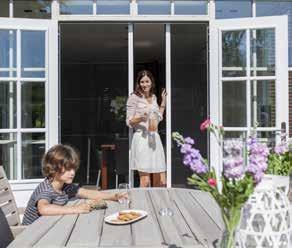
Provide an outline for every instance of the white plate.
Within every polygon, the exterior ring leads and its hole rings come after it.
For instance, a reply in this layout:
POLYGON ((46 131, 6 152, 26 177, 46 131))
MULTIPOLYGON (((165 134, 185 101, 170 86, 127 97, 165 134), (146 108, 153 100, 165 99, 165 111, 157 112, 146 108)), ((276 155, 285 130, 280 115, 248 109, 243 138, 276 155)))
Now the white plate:
POLYGON ((108 224, 121 225, 130 224, 146 217, 148 212, 141 210, 129 209, 131 210, 123 210, 115 213, 106 217, 105 218, 105 222, 110 223, 108 224), (120 212, 127 213, 132 212, 136 212, 140 214, 141 214, 141 216, 133 220, 120 222, 116 222, 117 218, 118 217, 120 212))

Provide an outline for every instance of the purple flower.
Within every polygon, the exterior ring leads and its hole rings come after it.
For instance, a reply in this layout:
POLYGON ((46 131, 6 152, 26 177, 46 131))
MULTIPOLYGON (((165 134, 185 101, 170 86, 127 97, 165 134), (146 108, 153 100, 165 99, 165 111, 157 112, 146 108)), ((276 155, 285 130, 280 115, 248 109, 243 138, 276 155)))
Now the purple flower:
POLYGON ((183 144, 181 147, 181 151, 180 149, 181 153, 185 154, 188 153, 189 153, 192 148, 193 147, 189 144, 183 144))
POLYGON ((184 139, 185 143, 192 145, 194 145, 195 142, 193 141, 195 140, 189 137, 185 138, 184 139))
POLYGON ((276 154, 280 155, 284 154, 288 151, 288 147, 287 143, 283 142, 283 143, 278 144, 280 145, 275 146, 274 151, 276 154))
POLYGON ((239 140, 225 140, 227 141, 224 141, 223 153, 224 151, 223 166, 223 172, 225 177, 229 179, 239 179, 243 176, 244 172, 244 161, 242 153, 243 149, 243 145, 241 141, 239 140))
POLYGON ((268 165, 268 160, 269 150, 266 144, 262 143, 259 143, 256 138, 253 137, 248 143, 249 157, 248 165, 246 169, 248 173, 252 175, 256 183, 260 182, 268 165))
POLYGON ((190 164, 190 169, 196 173, 199 174, 204 174, 208 171, 207 167, 201 159, 194 159, 196 160, 192 160, 192 162, 190 164))

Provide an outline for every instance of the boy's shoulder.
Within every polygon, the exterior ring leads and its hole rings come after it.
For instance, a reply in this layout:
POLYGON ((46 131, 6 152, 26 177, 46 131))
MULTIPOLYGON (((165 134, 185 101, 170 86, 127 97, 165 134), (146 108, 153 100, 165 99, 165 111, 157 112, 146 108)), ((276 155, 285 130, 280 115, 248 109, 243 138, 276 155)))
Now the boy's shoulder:
POLYGON ((49 182, 49 181, 47 178, 43 181, 36 187, 35 192, 36 193, 44 192, 45 191, 49 192, 53 192, 53 189, 49 182))

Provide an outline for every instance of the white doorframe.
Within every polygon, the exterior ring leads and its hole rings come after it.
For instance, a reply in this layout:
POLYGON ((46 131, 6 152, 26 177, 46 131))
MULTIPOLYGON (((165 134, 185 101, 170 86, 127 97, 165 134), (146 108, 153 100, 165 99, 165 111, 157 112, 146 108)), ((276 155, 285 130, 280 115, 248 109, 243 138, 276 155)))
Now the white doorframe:
MULTIPOLYGON (((275 79, 276 81, 276 128, 257 128, 258 131, 277 131, 281 130, 281 123, 286 121, 286 127, 289 131, 288 104, 288 16, 271 16, 269 17, 243 18, 235 19, 213 20, 210 21, 210 87, 209 97, 210 99, 210 115, 212 122, 218 125, 222 125, 222 96, 220 87, 222 78, 221 75, 222 68, 221 39, 221 35, 222 31, 233 30, 247 30, 248 34, 250 29, 254 29, 275 28, 275 54, 276 72, 275 76, 261 77, 252 77, 249 73, 241 79, 248 81, 256 79, 264 80, 275 79)), ((210 138, 210 159, 211 165, 219 176, 222 170, 221 153, 213 134, 210 138)), ((249 37, 247 34, 247 54, 249 49, 249 37)), ((248 71, 250 57, 247 56, 247 69, 248 71)), ((224 78, 224 80, 231 80, 235 78, 224 78)), ((242 128, 232 128, 235 130, 244 129, 242 128)), ((248 126, 245 128, 249 129, 252 127, 248 126)), ((233 130, 231 127, 229 131, 233 130)))

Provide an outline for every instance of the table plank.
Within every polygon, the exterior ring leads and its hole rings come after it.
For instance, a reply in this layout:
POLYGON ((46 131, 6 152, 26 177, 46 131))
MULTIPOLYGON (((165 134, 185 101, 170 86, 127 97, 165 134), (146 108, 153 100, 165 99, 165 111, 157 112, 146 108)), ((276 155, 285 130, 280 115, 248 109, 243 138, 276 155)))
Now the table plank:
MULTIPOLYGON (((132 236, 130 225, 112 225, 105 223, 103 225, 99 246, 129 246, 133 245, 133 241, 132 236)), ((106 209, 105 216, 107 216, 119 211, 123 210, 128 209, 128 205, 127 207, 121 205, 117 202, 108 202, 108 208, 106 209)))
POLYGON ((131 226, 132 228, 133 241, 134 245, 141 246, 149 246, 151 245, 157 247, 161 246, 164 241, 160 228, 158 224, 154 209, 150 198, 146 190, 132 190, 130 194, 131 202, 131 209, 145 210, 148 214, 148 216, 142 220, 132 224, 131 226))
POLYGON ((149 190, 149 194, 152 200, 153 204, 159 224, 161 228, 165 242, 170 245, 182 246, 191 245, 199 245, 198 241, 185 221, 179 210, 174 203, 170 198, 167 190, 159 190, 149 190), (163 207, 167 207, 171 209, 175 214, 171 217, 167 216, 159 216, 159 210, 163 207))
POLYGON ((176 191, 176 195, 177 199, 181 201, 182 205, 179 207, 184 207, 189 214, 187 215, 191 218, 189 220, 188 218, 188 223, 192 223, 198 226, 201 231, 207 239, 208 244, 212 245, 216 242, 218 242, 218 237, 219 239, 222 235, 223 231, 219 228, 217 223, 211 218, 205 208, 212 208, 212 204, 211 206, 207 206, 199 204, 198 201, 200 201, 200 195, 195 199, 192 194, 197 193, 192 190, 185 190, 181 189, 183 190, 176 191))
MULTIPOLYGON (((9 246, 10 247, 30 247, 35 245, 49 230, 53 229, 56 224, 59 221, 63 218, 63 215, 59 215, 57 216, 43 216, 36 220, 34 223, 30 225, 22 232, 17 237, 9 246)), ((75 201, 69 201, 67 204, 72 205, 76 204, 78 200, 73 200, 75 201)))
POLYGON ((90 214, 85 214, 79 215, 79 217, 76 222, 75 226, 69 239, 67 243, 67 246, 80 246, 84 245, 85 240, 86 242, 86 246, 90 246, 97 247, 99 244, 104 220, 105 210, 103 209, 101 210, 95 210, 89 213, 90 214))
POLYGON ((208 214, 214 221, 223 232, 225 229, 225 225, 221 215, 221 212, 220 208, 216 202, 213 198, 209 193, 197 190, 192 190, 191 193, 192 195, 198 202, 208 214))
MULTIPOLYGON (((53 246, 66 246, 67 242, 70 237, 75 224, 79 216, 79 214, 71 214, 69 215, 64 215, 54 226, 54 227, 49 230, 48 231, 36 244, 36 246, 46 246, 49 244, 53 246)), ((76 202, 78 203, 77 204, 84 202, 84 200, 80 200, 76 202)))
MULTIPOLYGON (((190 206, 191 208, 190 201, 186 198, 191 197, 191 196, 185 192, 180 192, 186 190, 175 189, 177 190, 169 189, 169 192, 170 196, 175 203, 176 205, 179 209, 183 217, 189 226, 194 235, 197 239, 200 244, 203 245, 207 246, 208 244, 208 240, 206 236, 202 231, 201 227, 198 222, 193 220, 194 216, 192 216, 190 211, 189 210, 190 206)), ((197 217, 196 215, 195 218, 197 217)))

